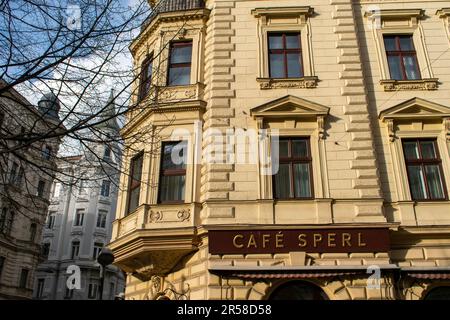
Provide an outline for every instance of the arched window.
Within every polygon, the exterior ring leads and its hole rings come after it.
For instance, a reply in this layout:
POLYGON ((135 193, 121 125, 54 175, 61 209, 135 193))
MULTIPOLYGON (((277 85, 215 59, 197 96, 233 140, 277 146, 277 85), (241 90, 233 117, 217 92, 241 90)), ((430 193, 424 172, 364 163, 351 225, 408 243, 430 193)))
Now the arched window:
POLYGON ((450 300, 450 286, 440 286, 442 287, 437 287, 433 289, 430 290, 424 298, 424 300, 450 300))
POLYGON ((328 300, 327 295, 317 286, 307 282, 299 281, 293 281, 284 284, 279 287, 270 295, 269 300, 328 300))

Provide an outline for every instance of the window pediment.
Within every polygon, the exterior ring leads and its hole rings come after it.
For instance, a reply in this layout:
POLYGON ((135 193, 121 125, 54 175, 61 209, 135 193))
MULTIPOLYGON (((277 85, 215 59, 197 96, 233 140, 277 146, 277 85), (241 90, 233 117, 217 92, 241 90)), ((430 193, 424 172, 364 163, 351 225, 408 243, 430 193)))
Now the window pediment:
MULTIPOLYGON (((382 23, 381 27, 387 28, 391 27, 391 23, 390 22, 394 20, 397 21, 404 21, 407 26, 413 27, 417 25, 418 20, 424 18, 424 10, 420 9, 389 9, 385 10, 372 10, 365 13, 365 16, 371 20, 378 20, 382 23)), ((392 26, 392 27, 398 27, 398 22, 392 26)))
POLYGON ((450 117, 450 108, 439 104, 416 97, 416 98, 411 99, 385 110, 380 113, 380 119, 383 121, 390 119, 396 120, 397 119, 413 119, 418 118, 422 119, 431 118, 445 118, 450 117))
POLYGON ((290 95, 283 97, 251 109, 251 114, 254 118, 283 117, 323 117, 329 114, 329 108, 314 102, 313 102, 300 98, 290 95))

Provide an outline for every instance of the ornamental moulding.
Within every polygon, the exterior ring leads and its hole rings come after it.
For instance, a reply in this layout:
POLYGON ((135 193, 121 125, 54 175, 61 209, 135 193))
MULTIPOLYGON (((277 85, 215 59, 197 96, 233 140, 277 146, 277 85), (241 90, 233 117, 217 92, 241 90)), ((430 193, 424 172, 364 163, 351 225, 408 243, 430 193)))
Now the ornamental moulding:
POLYGON ((401 91, 406 90, 404 91, 411 90, 437 90, 439 82, 437 78, 428 78, 430 79, 410 80, 380 80, 380 84, 384 86, 384 91, 401 91))
POLYGON ((266 89, 289 88, 317 88, 318 76, 306 76, 299 78, 285 78, 281 79, 269 78, 257 78, 257 80, 260 84, 260 89, 266 89))

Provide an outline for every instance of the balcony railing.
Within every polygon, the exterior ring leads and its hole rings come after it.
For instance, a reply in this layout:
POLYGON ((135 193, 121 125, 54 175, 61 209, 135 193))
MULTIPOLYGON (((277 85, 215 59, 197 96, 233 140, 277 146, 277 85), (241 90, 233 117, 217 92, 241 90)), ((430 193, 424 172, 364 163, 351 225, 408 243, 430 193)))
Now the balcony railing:
POLYGON ((158 14, 161 13, 180 11, 192 10, 197 9, 201 9, 205 7, 205 0, 160 0, 152 9, 151 14, 146 18, 141 27, 141 31, 145 29, 158 14))

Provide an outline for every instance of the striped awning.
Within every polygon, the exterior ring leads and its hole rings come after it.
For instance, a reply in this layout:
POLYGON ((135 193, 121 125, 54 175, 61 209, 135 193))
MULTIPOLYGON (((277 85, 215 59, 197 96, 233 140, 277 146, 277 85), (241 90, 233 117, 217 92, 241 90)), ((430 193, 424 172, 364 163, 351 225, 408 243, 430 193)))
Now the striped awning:
POLYGON ((230 273, 229 276, 231 277, 235 277, 243 279, 298 279, 319 278, 330 277, 348 275, 353 275, 358 273, 356 272, 315 272, 313 273, 230 273))
POLYGON ((412 278, 421 279, 427 279, 434 280, 432 279, 441 280, 449 280, 450 278, 450 273, 414 273, 410 272, 406 275, 412 278))

